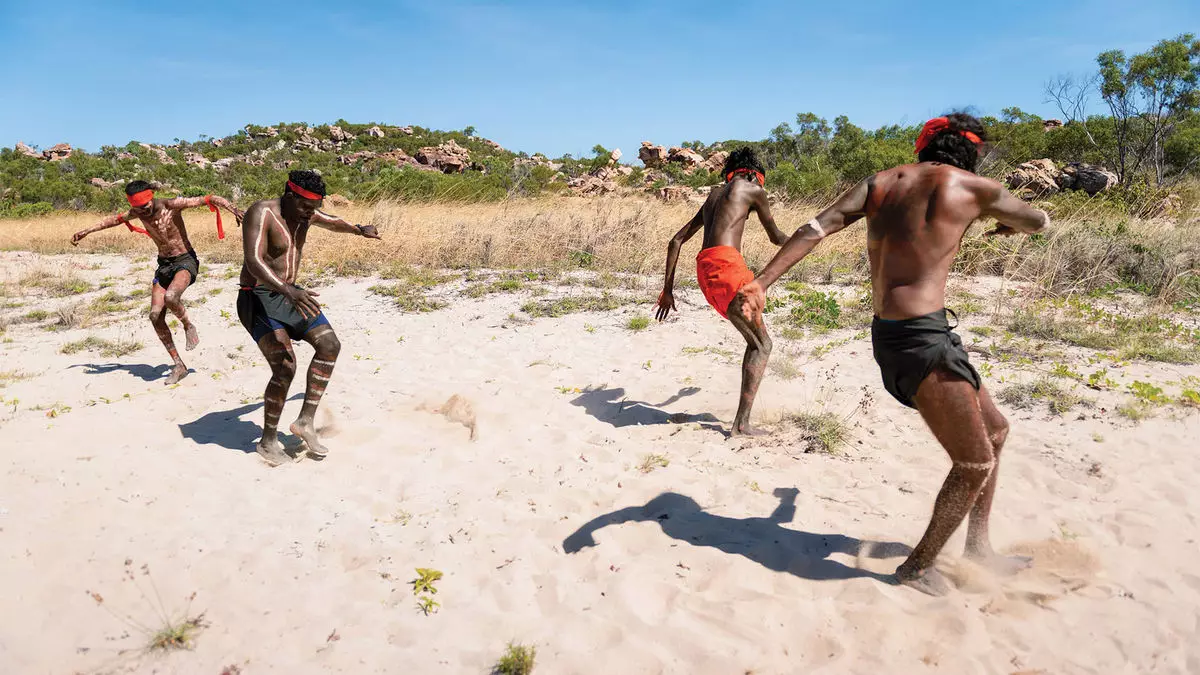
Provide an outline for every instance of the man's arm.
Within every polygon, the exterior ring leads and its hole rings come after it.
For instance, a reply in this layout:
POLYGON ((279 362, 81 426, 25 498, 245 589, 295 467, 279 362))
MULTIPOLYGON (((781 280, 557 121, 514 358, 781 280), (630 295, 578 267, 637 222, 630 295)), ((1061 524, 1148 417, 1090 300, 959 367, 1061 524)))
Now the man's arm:
POLYGON ((674 278, 679 254, 683 244, 695 235, 703 226, 703 207, 700 208, 692 219, 679 230, 669 241, 663 290, 658 299, 657 319, 661 321, 665 319, 671 311, 675 309, 673 294, 674 278))
POLYGON ((979 199, 982 216, 994 218, 997 222, 997 227, 984 236, 1010 235, 1018 233, 1033 234, 1042 231, 1049 223, 1049 218, 1045 211, 1034 208, 1008 191, 999 182, 984 178, 978 178, 974 187, 979 199))
POLYGON ((204 207, 212 205, 223 209, 234 216, 237 223, 241 226, 244 216, 244 212, 234 206, 230 201, 223 197, 214 195, 209 195, 201 197, 181 197, 162 200, 162 205, 166 208, 174 210, 182 210, 190 208, 204 207))
POLYGON ((863 217, 866 213, 867 199, 873 184, 873 177, 869 177, 845 192, 832 204, 807 223, 796 230, 774 257, 757 276, 756 280, 764 291, 780 277, 811 252, 825 237, 841 230, 863 217))
POLYGON ((327 214, 319 210, 317 210, 310 219, 310 224, 315 225, 324 229, 335 232, 353 234, 357 234, 369 238, 379 239, 380 238, 374 226, 362 226, 353 224, 339 217, 327 214))
POLYGON ((777 246, 781 246, 785 244, 788 239, 787 235, 780 230, 777 225, 770 210, 769 203, 769 196, 765 189, 760 188, 755 195, 755 199, 752 208, 758 216, 760 222, 766 231, 771 242, 777 246))
POLYGON ((71 240, 72 245, 76 245, 85 237, 90 234, 107 229, 128 221, 133 215, 128 212, 124 214, 116 214, 105 218, 96 225, 78 232, 74 234, 71 240))

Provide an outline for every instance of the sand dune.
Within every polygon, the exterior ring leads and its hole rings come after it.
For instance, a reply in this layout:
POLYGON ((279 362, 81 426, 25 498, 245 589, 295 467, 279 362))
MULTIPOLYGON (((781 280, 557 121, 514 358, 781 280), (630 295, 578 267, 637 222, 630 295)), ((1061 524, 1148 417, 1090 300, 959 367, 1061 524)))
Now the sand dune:
MULTIPOLYGON (((293 673, 486 673, 510 640, 536 646, 541 673, 1200 673, 1200 569, 1196 566, 1200 414, 1170 406, 1137 425, 1114 414, 1121 391, 1089 392, 1097 407, 1061 415, 1004 408, 1013 426, 1000 472, 993 527, 996 547, 1035 556, 1034 570, 999 580, 960 559, 963 532, 957 533, 940 564, 959 590, 936 599, 891 583, 888 576, 919 537, 949 463, 917 416, 883 393, 868 342, 851 330, 776 342, 776 356, 802 364, 795 380, 769 373, 754 418, 768 424, 794 411, 826 409, 849 421, 852 440, 841 453, 806 452, 801 431, 783 422, 767 439, 729 440, 724 433, 735 410, 741 340, 691 289, 680 292, 677 318, 636 333, 625 328, 630 316, 650 314, 648 305, 527 321, 519 310, 531 291, 464 299, 453 285, 433 290, 450 305, 427 314, 400 314, 386 298, 366 292, 373 280, 336 280, 323 284, 320 297, 344 347, 319 422, 329 440, 329 459, 269 468, 253 453, 268 370, 235 317, 235 284, 215 265, 187 295, 203 343, 185 356, 194 372, 177 388, 162 386, 165 358, 138 304, 109 325, 48 332, 39 324, 9 325, 0 348, 0 370, 25 374, 0 388, 0 433, 5 461, 0 498, 0 672, 293 673), (150 654, 142 650, 163 613, 204 616, 192 650, 150 654), (89 335, 141 341, 145 348, 124 357, 59 353, 62 345, 89 335), (409 585, 418 567, 441 570, 435 614, 423 615, 409 585), (813 347, 838 345, 817 357, 813 347)), ((0 253, 0 282, 13 283, 35 269, 63 270, 126 294, 149 280, 149 264, 102 255, 49 257, 0 253)), ((1137 362, 1112 371, 1119 380, 1178 381, 1200 367, 1137 362)), ((7 317, 80 300, 11 296, 7 317)), ((1032 367, 994 361, 988 385, 1032 377, 1032 367)), ((283 415, 286 423, 299 411, 298 388, 283 415)))

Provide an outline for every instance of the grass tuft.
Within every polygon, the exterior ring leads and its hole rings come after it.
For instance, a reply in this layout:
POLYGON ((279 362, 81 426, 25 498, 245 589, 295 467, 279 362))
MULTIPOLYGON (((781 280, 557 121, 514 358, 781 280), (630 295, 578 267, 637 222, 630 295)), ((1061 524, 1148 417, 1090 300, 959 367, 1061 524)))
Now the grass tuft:
POLYGON ((530 675, 534 668, 536 653, 536 647, 519 645, 510 642, 504 654, 494 666, 491 675, 530 675))

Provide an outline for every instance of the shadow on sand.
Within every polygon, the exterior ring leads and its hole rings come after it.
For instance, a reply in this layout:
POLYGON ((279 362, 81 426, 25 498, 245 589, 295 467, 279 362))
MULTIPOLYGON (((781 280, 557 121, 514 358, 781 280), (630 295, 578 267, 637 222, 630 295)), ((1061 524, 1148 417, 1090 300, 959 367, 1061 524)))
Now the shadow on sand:
MULTIPOLYGON (((210 412, 191 422, 178 425, 182 436, 200 445, 210 444, 247 453, 256 452, 256 442, 261 436, 261 427, 259 422, 239 419, 243 416, 263 407, 263 401, 228 410, 210 412)), ((289 448, 300 444, 299 438, 287 433, 280 433, 280 440, 289 448)), ((303 399, 304 393, 296 393, 289 400, 303 399)))
MULTIPOLYGON (((594 532, 604 527, 629 522, 656 521, 667 536, 692 545, 712 547, 729 554, 741 555, 773 571, 789 573, 809 580, 841 580, 866 577, 894 585, 894 577, 852 567, 827 558, 833 554, 858 555, 865 542, 844 535, 812 533, 781 527, 793 519, 798 489, 775 489, 780 504, 770 516, 757 518, 732 518, 706 513, 693 498, 667 491, 642 506, 629 507, 597 517, 563 540, 564 551, 569 554, 597 545, 593 537, 594 532)), ((872 558, 887 558, 907 555, 912 548, 899 542, 871 542, 866 554, 872 558)))
POLYGON ((630 426, 673 424, 702 423, 702 428, 724 432, 719 419, 709 413, 705 413, 694 415, 682 413, 669 413, 660 409, 701 391, 696 387, 688 387, 680 390, 677 394, 658 404, 652 404, 626 399, 624 388, 598 389, 589 389, 571 401, 572 404, 583 408, 587 414, 600 421, 618 428, 630 426))
MULTIPOLYGON (((109 363, 107 364, 78 364, 70 366, 70 368, 83 367, 87 375, 101 375, 119 371, 125 371, 137 378, 147 382, 165 378, 172 368, 169 364, 154 366, 147 364, 133 364, 109 363)), ((189 369, 189 373, 195 373, 193 369, 189 369)))

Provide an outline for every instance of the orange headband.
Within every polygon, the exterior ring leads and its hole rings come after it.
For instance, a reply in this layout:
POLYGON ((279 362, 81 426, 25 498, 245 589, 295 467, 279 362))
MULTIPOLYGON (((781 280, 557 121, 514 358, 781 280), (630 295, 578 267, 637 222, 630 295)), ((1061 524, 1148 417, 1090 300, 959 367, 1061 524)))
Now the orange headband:
POLYGON ((765 186, 765 176, 760 172, 745 168, 737 169, 731 172, 726 175, 726 181, 728 182, 732 181, 733 177, 738 174, 754 174, 760 186, 765 186))
MULTIPOLYGON (((942 132, 950 130, 950 120, 946 117, 938 117, 930 120, 925 124, 920 133, 915 145, 915 154, 918 154, 925 149, 935 136, 942 132)), ((971 141, 978 146, 983 143, 982 139, 974 133, 969 131, 958 131, 957 133, 971 141)))
POLYGON ((323 196, 313 192, 304 189, 288 179, 287 185, 293 193, 303 198, 313 200, 323 200, 323 196))
POLYGON ((129 204, 134 207, 142 207, 151 201, 155 195, 152 189, 148 189, 126 196, 129 204))

